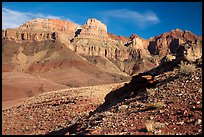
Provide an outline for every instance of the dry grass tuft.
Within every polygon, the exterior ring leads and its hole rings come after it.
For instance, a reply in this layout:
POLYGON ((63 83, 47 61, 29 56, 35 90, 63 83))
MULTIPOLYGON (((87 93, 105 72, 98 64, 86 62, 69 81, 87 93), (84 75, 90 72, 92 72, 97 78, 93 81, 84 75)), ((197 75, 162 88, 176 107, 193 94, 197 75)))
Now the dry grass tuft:
POLYGON ((155 94, 155 90, 153 89, 146 89, 147 93, 147 96, 153 96, 155 94))
POLYGON ((151 110, 163 107, 165 104, 164 102, 159 102, 155 103, 150 103, 146 105, 146 110, 151 110))
POLYGON ((148 132, 151 132, 155 130, 154 125, 155 123, 152 121, 147 121, 147 123, 145 123, 146 128, 148 132))
POLYGON ((194 64, 189 64, 186 62, 181 61, 181 63, 179 65, 179 70, 180 74, 185 75, 189 75, 193 73, 195 71, 196 67, 194 64))
POLYGON ((161 128, 165 126, 165 124, 163 123, 151 121, 148 121, 145 123, 146 129, 148 132, 154 132, 156 130, 161 128))

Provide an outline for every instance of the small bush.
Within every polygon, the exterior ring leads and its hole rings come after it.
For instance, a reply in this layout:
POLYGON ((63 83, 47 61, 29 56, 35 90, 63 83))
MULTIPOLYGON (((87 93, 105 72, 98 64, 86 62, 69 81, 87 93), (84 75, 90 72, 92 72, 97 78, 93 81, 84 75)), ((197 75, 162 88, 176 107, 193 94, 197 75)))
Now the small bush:
POLYGON ((148 96, 153 96, 155 94, 155 90, 153 89, 146 89, 147 95, 148 96))
POLYGON ((155 130, 154 125, 155 123, 153 121, 149 121, 145 123, 146 129, 148 132, 151 132, 155 130))
POLYGON ((145 123, 146 129, 148 132, 153 132, 157 129, 159 129, 165 126, 165 124, 163 123, 151 121, 148 121, 145 123))
POLYGON ((181 61, 181 63, 179 65, 179 72, 183 75, 189 75, 193 73, 195 71, 196 67, 194 64, 189 64, 186 62, 181 61))

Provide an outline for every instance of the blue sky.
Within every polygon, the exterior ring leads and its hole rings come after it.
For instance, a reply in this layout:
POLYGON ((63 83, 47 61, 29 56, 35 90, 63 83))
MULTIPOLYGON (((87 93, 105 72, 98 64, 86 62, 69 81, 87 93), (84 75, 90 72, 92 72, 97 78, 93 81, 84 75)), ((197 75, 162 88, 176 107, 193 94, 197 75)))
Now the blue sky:
POLYGON ((31 19, 40 17, 43 18, 56 18, 71 21, 76 23, 82 25, 90 18, 95 18, 107 25, 108 32, 116 34, 116 35, 129 36, 135 33, 139 36, 143 38, 148 39, 153 36, 159 35, 165 32, 178 28, 182 30, 189 30, 194 33, 198 35, 202 35, 202 2, 2 2, 2 28, 14 28, 31 19))

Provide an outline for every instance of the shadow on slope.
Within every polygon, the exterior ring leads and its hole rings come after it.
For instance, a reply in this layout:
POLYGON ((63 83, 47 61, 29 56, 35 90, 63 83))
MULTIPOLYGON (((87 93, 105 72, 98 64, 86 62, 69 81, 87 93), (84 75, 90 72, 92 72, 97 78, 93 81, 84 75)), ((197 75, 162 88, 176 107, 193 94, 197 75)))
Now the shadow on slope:
MULTIPOLYGON (((139 75, 135 76, 133 76, 131 81, 130 82, 125 84, 126 85, 115 90, 113 90, 108 94, 107 94, 105 98, 105 102, 101 105, 94 111, 89 113, 89 116, 85 117, 84 119, 80 119, 75 123, 66 128, 61 129, 56 131, 53 131, 49 133, 46 134, 49 135, 64 135, 68 133, 71 134, 80 135, 84 135, 88 133, 89 133, 88 124, 84 127, 84 123, 88 123, 92 126, 94 126, 94 122, 93 121, 97 119, 90 119, 91 117, 92 116, 98 113, 103 112, 107 110, 113 106, 124 101, 129 98, 137 96, 139 96, 139 99, 137 97, 137 100, 144 102, 148 99, 146 88, 155 87, 157 83, 158 84, 165 84, 178 78, 178 75, 171 77, 173 76, 168 77, 168 78, 161 81, 156 81, 155 76, 162 74, 165 72, 169 71, 174 69, 178 62, 176 61, 172 61, 174 62, 169 62, 165 67, 165 69, 162 65, 163 69, 161 72, 161 66, 158 66, 158 67, 144 73, 140 73, 139 75)), ((134 101, 134 100, 135 99, 131 100, 134 101)), ((145 111, 147 110, 142 110, 145 111)))

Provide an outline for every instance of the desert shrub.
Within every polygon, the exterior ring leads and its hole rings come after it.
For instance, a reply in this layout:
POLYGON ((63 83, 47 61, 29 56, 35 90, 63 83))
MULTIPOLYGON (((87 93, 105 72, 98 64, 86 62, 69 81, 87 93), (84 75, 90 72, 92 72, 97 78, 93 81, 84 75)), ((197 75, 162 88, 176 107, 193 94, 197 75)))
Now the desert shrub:
POLYGON ((154 132, 156 130, 161 128, 165 126, 165 124, 163 123, 151 121, 148 121, 145 123, 146 129, 148 132, 154 132))
POLYGON ((145 123, 146 129, 148 132, 151 132, 155 130, 154 125, 155 123, 153 121, 149 121, 145 123))
POLYGON ((195 71, 196 67, 194 64, 189 64, 186 62, 181 61, 179 65, 179 70, 180 74, 185 75, 189 75, 193 73, 195 71))
POLYGON ((163 107, 165 104, 164 102, 158 102, 154 103, 150 103, 146 104, 146 110, 151 110, 163 107))
POLYGON ((153 96, 155 94, 155 90, 153 89, 146 89, 147 95, 148 96, 153 96))

